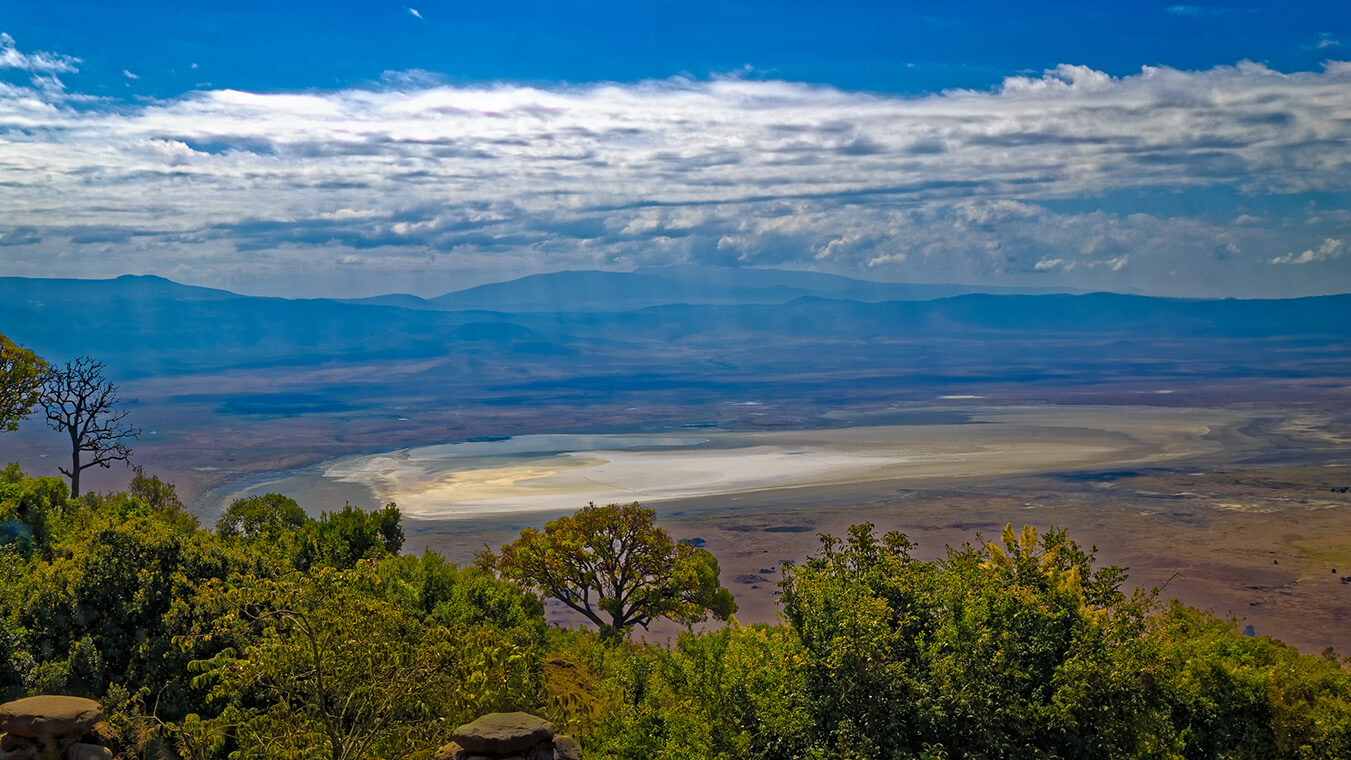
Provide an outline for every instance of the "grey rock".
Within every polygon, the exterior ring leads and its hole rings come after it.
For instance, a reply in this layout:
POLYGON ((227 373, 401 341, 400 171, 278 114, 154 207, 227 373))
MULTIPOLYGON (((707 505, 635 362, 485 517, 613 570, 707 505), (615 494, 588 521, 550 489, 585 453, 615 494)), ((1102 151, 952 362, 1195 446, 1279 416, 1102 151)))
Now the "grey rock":
POLYGON ((92 700, 74 697, 48 695, 25 698, 0 705, 0 731, 32 738, 64 737, 79 738, 104 718, 99 704, 92 700))
POLYGON ((453 741, 471 753, 498 755, 507 755, 528 750, 552 738, 555 732, 554 726, 541 718, 520 712, 507 713, 491 713, 457 729, 452 736, 453 741))
POLYGON ((450 742, 439 749, 434 755, 433 760, 467 760, 469 753, 462 747, 458 743, 450 742))
POLYGON ((581 760, 582 755, 579 743, 572 737, 568 735, 556 735, 553 741, 555 760, 581 760))
POLYGON ((37 751, 35 747, 30 745, 26 745, 10 750, 0 750, 0 760, 35 760, 37 751))
POLYGON ((0 735, 0 760, 35 760, 39 747, 34 740, 10 734, 0 735))

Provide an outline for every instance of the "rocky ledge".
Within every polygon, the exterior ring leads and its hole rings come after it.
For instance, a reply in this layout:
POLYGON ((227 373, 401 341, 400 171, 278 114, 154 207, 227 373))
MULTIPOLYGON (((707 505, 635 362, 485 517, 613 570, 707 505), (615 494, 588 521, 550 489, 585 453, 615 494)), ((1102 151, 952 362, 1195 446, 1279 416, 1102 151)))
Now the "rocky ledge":
POLYGON ((442 747, 435 755, 435 760, 581 760, 580 746, 571 736, 558 734, 552 724, 540 718, 524 713, 490 713, 456 729, 449 744, 442 747))
POLYGON ((95 730, 104 717, 99 704, 92 700, 74 697, 49 695, 25 698, 0 705, 0 760, 110 760, 113 756, 110 750, 98 743, 95 730))

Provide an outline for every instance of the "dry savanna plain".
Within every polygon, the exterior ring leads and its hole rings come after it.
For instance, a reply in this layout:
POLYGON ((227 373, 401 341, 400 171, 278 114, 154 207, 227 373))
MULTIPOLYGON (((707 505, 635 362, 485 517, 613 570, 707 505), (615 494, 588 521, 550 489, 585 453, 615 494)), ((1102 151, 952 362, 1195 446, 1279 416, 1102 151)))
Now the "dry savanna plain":
MULTIPOLYGON (((894 447, 902 440, 923 441, 932 458, 884 465, 848 482, 806 479, 730 493, 697 495, 655 502, 664 525, 680 538, 696 539, 719 558, 724 582, 736 594, 741 622, 767 622, 776 619, 776 583, 782 561, 803 559, 817 548, 820 533, 842 536, 850 525, 870 521, 880 530, 901 530, 919 544, 919 557, 941 557, 946 546, 997 537, 1005 524, 1066 528, 1081 543, 1097 545, 1101 561, 1129 567, 1131 583, 1238 620, 1254 634, 1275 636, 1308 652, 1351 651, 1351 470, 1344 457, 1351 435, 1346 419, 1318 413, 1258 408, 1231 410, 1128 406, 987 408, 974 411, 966 426, 872 427, 795 434, 765 434, 762 440, 822 440, 894 447)), ((541 524, 549 514, 508 514, 410 519, 410 545, 432 547, 464 562, 480 547, 510 540, 521 526, 541 524)), ((554 604, 549 617, 560 623, 578 623, 564 607, 554 604)), ((670 636, 674 628, 654 626, 651 636, 670 636)), ((738 467, 734 449, 727 453, 727 467, 738 467)))
MULTIPOLYGON (((1030 319, 1021 300, 983 326, 952 328, 968 301, 888 305, 881 317, 859 303, 796 314, 791 306, 710 316, 684 307, 613 315, 512 317, 549 341, 521 340, 515 327, 488 341, 461 330, 451 350, 409 334, 442 330, 434 318, 360 306, 244 300, 197 314, 174 300, 153 329, 72 347, 104 357, 119 376, 126 405, 141 433, 134 461, 172 481, 207 526, 233 498, 249 493, 286 492, 311 512, 397 502, 405 514, 406 550, 435 549, 458 563, 587 503, 643 501, 676 537, 701 543, 719 559, 723 583, 737 595, 740 622, 774 621, 780 563, 810 556, 821 533, 840 535, 862 521, 910 535, 922 557, 941 556, 945 546, 997 536, 1005 524, 1065 528, 1080 543, 1097 545, 1100 561, 1129 567, 1131 583, 1237 619, 1255 635, 1273 635, 1308 652, 1351 651, 1351 355, 1337 301, 1320 322, 1336 333, 1311 339, 1287 325, 1274 334, 1269 312, 1283 305, 1129 302, 1128 307, 1173 310, 1146 322, 1125 324, 1119 314, 1056 317, 1055 331, 1033 323, 1003 330, 1005 322, 1030 319), (1198 327, 1181 309, 1261 309, 1241 330, 1198 327), (349 336, 365 328, 408 344, 391 356, 334 353, 364 346, 349 336), (242 348, 234 336, 249 331, 276 341, 277 359, 253 360, 268 343, 242 348), (335 328, 290 334, 310 323, 290 311, 320 310, 335 328), (948 311, 910 330, 895 322, 919 308, 948 311), (165 336, 184 325, 183 341, 165 336)), ((5 437, 5 457, 38 474, 53 474, 63 455, 61 437, 32 422, 5 437)), ((31 328, 18 338, 55 356, 65 335, 25 311, 11 321, 31 328)), ((116 468, 87 474, 88 486, 123 488, 129 473, 116 468)), ((556 603, 549 619, 575 624, 556 603)), ((653 625, 647 636, 668 637, 675 629, 653 625)))
MULTIPOLYGON (((1273 635, 1308 652, 1351 650, 1351 395, 1341 382, 1271 380, 1169 389, 1157 385, 991 390, 877 398, 870 395, 816 408, 783 399, 652 404, 639 424, 631 406, 521 409, 467 405, 453 413, 365 411, 234 414, 155 396, 167 379, 130 382, 146 431, 136 460, 173 480, 208 525, 232 497, 275 490, 292 495, 313 513, 351 503, 367 507, 393 500, 406 511, 407 550, 436 549, 458 563, 589 502, 641 500, 657 508, 661 524, 681 539, 695 539, 719 558, 723 581, 736 595, 741 623, 776 619, 776 583, 783 560, 801 561, 817 548, 820 533, 839 535, 861 521, 909 534, 923 558, 942 556, 945 546, 996 537, 1006 523, 1065 528, 1081 543, 1097 545, 1100 561, 1129 567, 1131 583, 1234 618, 1256 635, 1273 635)), ((50 437, 27 431, 11 439, 26 462, 46 461, 58 451, 50 437)), ((549 618, 559 624, 580 624, 562 605, 550 604, 549 618)), ((119 487, 125 472, 99 472, 96 487, 119 487)), ((263 379, 237 373, 221 380, 237 389, 263 379)), ((665 638, 678 629, 658 624, 642 635, 665 638)))

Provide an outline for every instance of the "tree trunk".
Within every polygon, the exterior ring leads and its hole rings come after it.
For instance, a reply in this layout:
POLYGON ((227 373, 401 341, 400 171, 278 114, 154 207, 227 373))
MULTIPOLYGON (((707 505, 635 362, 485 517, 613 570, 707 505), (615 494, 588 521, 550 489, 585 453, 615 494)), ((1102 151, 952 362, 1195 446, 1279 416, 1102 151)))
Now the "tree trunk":
POLYGON ((71 428, 72 450, 71 489, 71 499, 80 497, 80 487, 79 489, 81 469, 79 453, 80 451, 77 439, 73 428, 71 428))

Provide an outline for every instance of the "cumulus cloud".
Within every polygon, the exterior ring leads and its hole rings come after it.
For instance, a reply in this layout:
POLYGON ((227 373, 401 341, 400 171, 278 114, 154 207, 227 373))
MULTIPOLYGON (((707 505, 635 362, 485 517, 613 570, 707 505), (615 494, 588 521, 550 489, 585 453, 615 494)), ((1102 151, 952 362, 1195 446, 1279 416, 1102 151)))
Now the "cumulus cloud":
POLYGON ((1324 240, 1322 244, 1316 248, 1307 249, 1300 253, 1291 253, 1270 259, 1270 264, 1304 264, 1327 261, 1340 258, 1345 247, 1344 240, 1329 238, 1324 240))
POLYGON ((24 53, 18 50, 14 38, 6 33, 0 33, 0 68, 10 68, 42 74, 73 73, 78 71, 77 65, 82 60, 69 56, 47 52, 24 53))
POLYGON ((1334 62, 1315 72, 1285 73, 1248 62, 1199 72, 1152 66, 1119 78, 1083 66, 1061 65, 1038 76, 1014 76, 989 91, 955 90, 918 97, 852 92, 814 84, 729 77, 543 87, 508 84, 451 86, 424 72, 388 76, 371 88, 279 94, 207 89, 164 100, 73 104, 37 86, 0 85, 0 224, 32 230, 6 263, 11 273, 119 266, 146 272, 190 260, 199 273, 338 264, 388 272, 399 267, 541 269, 698 262, 758 266, 828 266, 837 272, 882 270, 909 278, 978 281, 1047 273, 1097 278, 1091 284, 1216 264, 1220 247, 1256 267, 1292 247, 1254 213, 1239 223, 1086 210, 1055 210, 1055 203, 1122 192, 1185 192, 1233 187, 1257 200, 1272 195, 1351 191, 1351 65, 1334 62))
POLYGON ((420 11, 412 7, 408 7, 407 10, 409 14, 418 19, 422 19, 423 17, 420 11))

